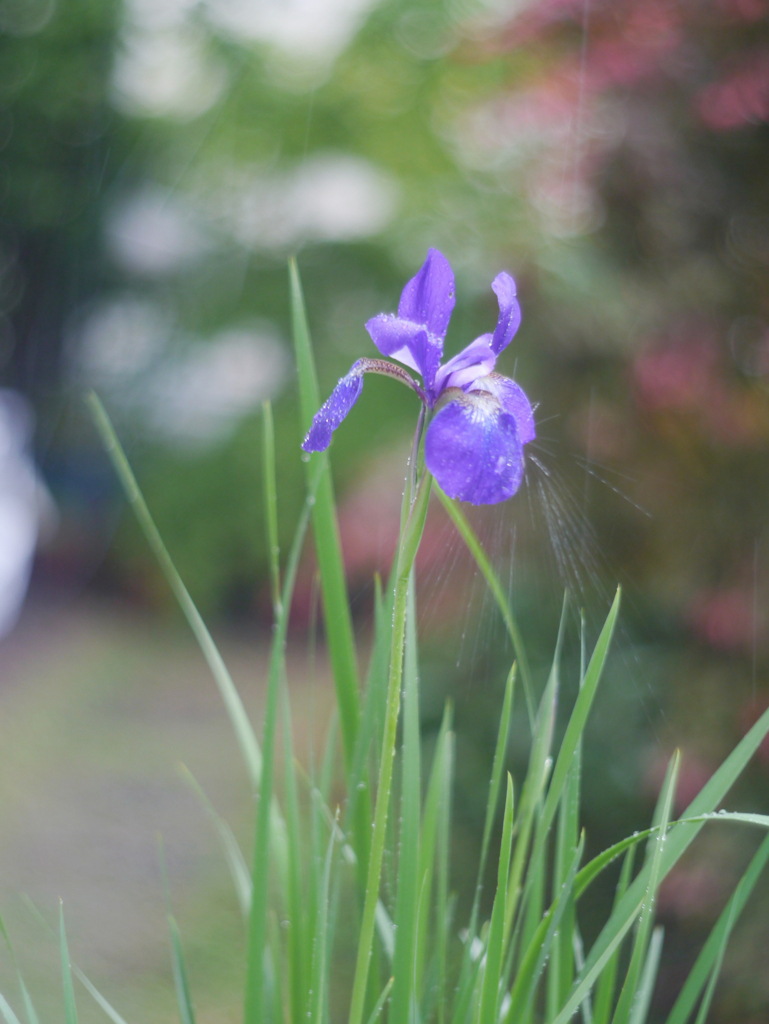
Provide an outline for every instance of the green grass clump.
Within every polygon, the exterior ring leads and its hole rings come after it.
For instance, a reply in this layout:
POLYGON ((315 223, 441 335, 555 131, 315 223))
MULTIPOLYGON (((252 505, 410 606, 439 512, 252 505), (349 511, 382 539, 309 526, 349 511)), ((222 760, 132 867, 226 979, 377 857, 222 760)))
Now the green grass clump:
MULTIPOLYGON (((232 680, 164 546, 102 405, 91 395, 94 419, 135 513, 207 660, 233 726, 257 803, 250 867, 232 832, 191 776, 189 780, 218 835, 247 927, 243 1003, 245 1024, 321 1024, 346 1017, 350 1024, 535 1024, 563 1024, 579 1011, 585 1024, 645 1024, 664 945, 664 931, 654 923, 659 886, 708 822, 768 828, 769 816, 716 811, 769 730, 769 711, 760 718, 679 818, 671 818, 680 756, 672 757, 651 825, 584 863, 585 838, 579 826, 583 734, 610 650, 621 599, 618 591, 590 657, 583 632, 579 687, 562 739, 555 743, 556 712, 561 688, 561 652, 567 620, 566 602, 546 684, 538 696, 521 635, 496 574, 459 506, 440 491, 415 457, 404 495, 400 541, 389 584, 376 587, 374 641, 364 687, 360 686, 327 454, 314 454, 307 463, 307 497, 287 560, 281 572, 271 409, 265 404, 263 467, 274 626, 261 742, 257 737, 232 680), (447 705, 429 766, 421 746, 414 562, 432 489, 436 491, 497 600, 517 658, 507 676, 490 779, 475 890, 469 917, 459 922, 450 885, 451 813, 454 764, 452 709, 447 705), (285 658, 288 619, 302 546, 311 525, 317 552, 329 649, 336 690, 347 795, 338 809, 328 805, 337 747, 333 728, 320 766, 308 777, 293 759, 285 658), (592 945, 586 949, 580 930, 580 901, 594 880, 619 858, 623 858, 614 904, 592 945), (528 767, 519 787, 504 770, 518 674, 531 733, 528 767), (482 912, 481 889, 501 804, 502 822, 494 893, 488 920, 482 912), (282 732, 284 755, 279 766, 275 743, 282 732), (276 774, 282 769, 282 801, 276 796, 276 774)), ((730 934, 769 857, 767 836, 734 890, 668 1016, 668 1024, 704 1024, 730 934)), ((290 284, 304 425, 319 405, 315 372, 299 277, 292 262, 290 284)), ((62 914, 59 926, 65 1024, 77 1022, 74 977, 115 1024, 126 1023, 69 958, 62 914)), ((195 978, 188 975, 180 932, 167 906, 173 973, 182 1024, 194 1024, 195 978)), ((18 971, 20 1004, 29 1024, 38 1024, 31 998, 18 971)), ((7 1024, 20 1024, 9 1000, 0 993, 0 1013, 7 1024)))

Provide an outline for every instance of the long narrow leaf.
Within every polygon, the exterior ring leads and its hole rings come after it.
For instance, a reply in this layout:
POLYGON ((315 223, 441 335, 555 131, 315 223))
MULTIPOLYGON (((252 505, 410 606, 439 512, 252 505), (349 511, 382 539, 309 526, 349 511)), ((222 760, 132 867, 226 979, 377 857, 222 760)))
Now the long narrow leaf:
MULTIPOLYGON (((352 766, 359 715, 358 681, 353 632, 336 515, 333 490, 327 454, 319 452, 311 455, 308 465, 308 479, 319 473, 313 516, 313 530, 321 579, 329 650, 340 713, 347 768, 352 766)), ((309 430, 313 417, 321 404, 302 288, 296 259, 289 260, 289 272, 293 337, 299 384, 302 426, 304 432, 309 430)))
MULTIPOLYGON (((415 983, 418 996, 424 975, 428 931, 431 921, 430 909, 435 865, 440 835, 439 821, 440 815, 447 813, 444 797, 444 789, 447 746, 450 742, 450 730, 452 718, 452 705, 447 702, 435 747, 432 766, 425 799, 419 839, 419 862, 417 874, 420 886, 419 902, 420 906, 415 953, 415 983)), ((439 940, 441 925, 437 920, 435 924, 439 940)))
POLYGON ((513 786, 511 777, 508 773, 502 837, 499 859, 497 887, 489 930, 478 1020, 478 1024, 497 1024, 500 993, 501 966, 503 954, 505 911, 508 894, 508 885, 513 823, 513 786))
POLYGON ((664 935, 664 929, 660 926, 655 928, 652 934, 640 983, 635 995, 630 1018, 630 1024, 645 1024, 659 967, 664 935))
POLYGON ((395 948, 393 967, 394 984, 392 989, 389 1013, 393 1020, 408 1020, 411 999, 416 997, 414 968, 418 911, 420 899, 419 846, 421 766, 416 625, 415 576, 412 568, 407 605, 404 670, 403 720, 402 789, 397 885, 395 948))
POLYGON ((376 1023, 389 996, 395 979, 391 977, 386 984, 376 1002, 368 1019, 367 1024, 376 1024, 376 1023))
POLYGON ((64 923, 63 904, 60 900, 60 913, 59 917, 60 935, 60 944, 64 1008, 65 1020, 66 1024, 77 1024, 78 1018, 75 1000, 71 967, 64 923))
POLYGON ((584 849, 584 835, 574 855, 565 880, 556 900, 542 920, 530 943, 524 952, 511 994, 510 1005, 505 1019, 507 1024, 514 1024, 529 1012, 536 990, 537 983, 541 975, 550 952, 552 944, 571 894, 578 865, 584 849))
POLYGON ((269 663, 267 697, 264 726, 262 774, 254 844, 252 879, 252 895, 248 942, 244 1024, 261 1024, 264 1017, 264 956, 267 922, 267 906, 271 837, 271 806, 273 797, 274 749, 280 688, 283 676, 288 619, 299 560, 313 504, 311 493, 306 501, 297 527, 287 563, 279 616, 275 626, 269 663))
POLYGON ((163 844, 160 838, 159 843, 159 852, 162 883, 171 948, 172 970, 181 1024, 195 1024, 195 1017, 179 928, 171 910, 169 885, 163 844))
MULTIPOLYGON (((70 957, 70 964, 72 972, 83 985, 92 997, 114 1024, 126 1024, 125 1020, 106 999, 79 967, 70 957)), ((29 1024, 38 1024, 38 1019, 25 984, 16 964, 15 955, 11 947, 1 917, 0 928, 5 936, 14 962, 29 1024)), ((22 898, 30 911, 52 940, 58 941, 58 937, 30 898, 25 894, 22 898)))
MULTIPOLYGON (((660 880, 665 877, 699 833, 705 822, 697 817, 711 814, 728 792, 769 731, 769 709, 761 716, 706 784, 684 813, 683 818, 695 821, 683 820, 674 826, 666 837, 665 848, 661 861, 660 880)), ((648 880, 648 864, 636 878, 602 930, 587 957, 584 968, 577 980, 568 1001, 553 1024, 565 1024, 579 1004, 603 965, 617 944, 631 926, 642 903, 648 880)))
POLYGON ((231 875, 241 913, 246 920, 250 911, 252 892, 251 877, 243 854, 232 830, 216 811, 202 788, 188 768, 183 763, 179 767, 180 773, 188 784, 206 812, 215 830, 231 875))
MULTIPOLYGON (((597 984, 593 1018, 593 1024, 607 1024, 610 1018, 615 993, 620 951, 617 949, 607 963, 597 984)), ((616 888, 615 897, 613 906, 616 907, 624 896, 631 879, 636 846, 631 846, 626 853, 616 888)), ((580 974, 584 969, 584 960, 579 968, 580 974)))
POLYGON ((0 931, 5 941, 14 966, 26 1013, 28 1024, 39 1024, 39 1020, 17 962, 15 952, 10 939, 5 923, 0 914, 0 931))
POLYGON ((676 787, 680 762, 680 752, 676 751, 671 760, 666 779, 661 790, 654 822, 660 828, 655 837, 649 840, 651 851, 648 857, 649 870, 645 898, 632 949, 630 962, 613 1018, 613 1024, 628 1024, 633 1005, 637 998, 640 975, 647 952, 649 939, 651 934, 658 886, 661 878, 662 855, 676 787))
POLYGON ((718 919, 689 974, 685 983, 667 1019, 667 1024, 686 1024, 721 950, 727 942, 733 926, 739 917, 769 859, 769 835, 761 844, 742 877, 733 894, 718 919))
MULTIPOLYGON (((608 654, 609 648, 618 616, 621 593, 618 589, 613 603, 592 655, 560 748, 551 779, 542 814, 540 828, 541 843, 543 843, 557 810, 578 743, 584 730, 608 654)), ((535 846, 533 856, 538 857, 541 847, 535 846)))
POLYGON ((174 594, 209 665, 238 739, 254 790, 259 789, 262 767, 262 757, 256 737, 238 692, 206 626, 175 567, 153 520, 127 459, 105 410, 95 393, 91 391, 86 400, 95 424, 131 507, 150 547, 174 594))

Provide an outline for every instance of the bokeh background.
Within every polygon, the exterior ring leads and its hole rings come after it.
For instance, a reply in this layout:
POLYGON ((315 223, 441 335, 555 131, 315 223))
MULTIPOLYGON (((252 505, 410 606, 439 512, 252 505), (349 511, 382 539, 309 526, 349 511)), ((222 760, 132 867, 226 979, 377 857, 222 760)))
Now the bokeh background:
MULTIPOLYGON (((94 386, 114 419, 173 558, 220 641, 249 707, 258 719, 270 619, 259 476, 260 401, 275 403, 282 542, 290 537, 302 498, 297 401, 289 334, 286 256, 298 252, 324 394, 370 344, 362 323, 396 304, 402 286, 434 245, 448 255, 457 276, 457 305, 446 344, 449 355, 496 322, 490 280, 504 267, 516 277, 525 318, 501 365, 537 403, 538 442, 529 446, 525 485, 515 499, 473 517, 509 589, 541 678, 552 648, 564 586, 572 605, 565 707, 576 684, 578 611, 592 638, 618 580, 625 589, 623 624, 586 746, 586 826, 592 851, 646 823, 673 747, 683 748, 680 809, 769 702, 769 4, 764 0, 64 0, 0 0, 0 745, 0 902, 41 1005, 55 1013, 55 948, 19 896, 25 891, 50 921, 64 897, 73 954, 131 1020, 164 1021, 174 1017, 156 842, 162 831, 201 1019, 236 1020, 243 934, 215 839, 176 764, 185 762, 247 843, 248 790, 207 672, 129 515, 82 403, 83 392, 94 386)), ((428 742, 449 695, 457 707, 456 889, 466 899, 509 650, 490 600, 439 509, 432 510, 420 563, 423 727, 428 742)), ((411 393, 374 377, 331 448, 362 666, 368 649, 373 573, 386 570, 394 544, 404 464, 417 410, 411 393)), ((653 1013, 662 1017, 756 842, 751 832, 710 831, 663 886, 659 913, 668 935, 653 1013)), ((302 760, 317 758, 332 708, 311 550, 299 575, 290 665, 302 760)), ((712 1013, 721 1022, 769 1020, 769 883, 765 882, 736 931, 712 1013)), ((729 805, 769 812, 769 745, 759 753, 729 805)), ((526 755, 524 722, 516 727, 511 767, 519 770, 526 755)), ((585 915, 586 936, 609 891, 585 915)))

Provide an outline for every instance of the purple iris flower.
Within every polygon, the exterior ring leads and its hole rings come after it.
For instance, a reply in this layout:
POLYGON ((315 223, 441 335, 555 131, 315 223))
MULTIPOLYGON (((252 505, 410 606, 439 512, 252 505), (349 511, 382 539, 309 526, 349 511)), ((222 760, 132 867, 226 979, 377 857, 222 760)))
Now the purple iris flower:
POLYGON ((444 340, 455 301, 453 272, 446 258, 432 247, 421 270, 404 286, 397 315, 380 314, 367 322, 366 328, 379 351, 422 375, 421 387, 403 368, 383 359, 362 358, 355 362, 317 413, 301 448, 309 452, 326 450, 333 434, 362 393, 364 373, 373 372, 395 377, 412 388, 433 415, 425 434, 424 455, 426 466, 448 496, 476 504, 493 504, 513 496, 522 481, 524 463, 523 446, 536 437, 531 404, 521 388, 513 380, 493 372, 497 357, 514 336, 522 319, 513 278, 503 271, 491 283, 499 303, 499 317, 494 333, 482 335, 441 366, 444 340))

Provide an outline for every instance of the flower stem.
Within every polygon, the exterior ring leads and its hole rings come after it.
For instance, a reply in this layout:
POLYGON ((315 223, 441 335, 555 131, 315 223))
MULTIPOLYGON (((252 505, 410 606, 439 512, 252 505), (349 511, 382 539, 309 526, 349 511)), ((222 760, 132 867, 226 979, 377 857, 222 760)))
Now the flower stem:
POLYGON ((389 678, 384 732, 365 897, 349 1018, 349 1024, 361 1024, 372 948, 376 906, 379 894, 384 845, 391 791, 393 766, 400 704, 409 577, 421 539, 427 510, 432 478, 426 471, 420 479, 406 513, 399 546, 395 583, 389 678))

